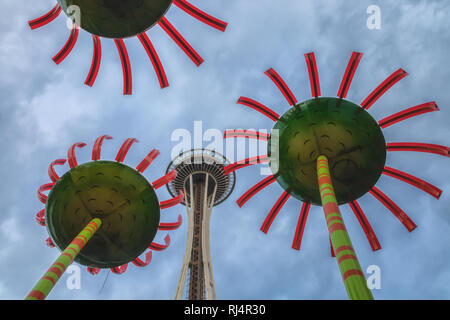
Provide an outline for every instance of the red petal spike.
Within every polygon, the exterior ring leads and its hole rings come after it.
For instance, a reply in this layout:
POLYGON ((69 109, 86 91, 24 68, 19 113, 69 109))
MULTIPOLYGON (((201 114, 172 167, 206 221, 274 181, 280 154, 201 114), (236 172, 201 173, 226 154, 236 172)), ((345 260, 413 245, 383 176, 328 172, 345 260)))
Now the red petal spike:
POLYGON ((66 163, 66 159, 58 159, 50 163, 48 170, 48 174, 50 178, 54 183, 59 180, 59 177, 54 168, 55 165, 63 165, 66 163))
POLYGON ((74 26, 66 43, 64 46, 52 59, 57 65, 59 64, 69 55, 76 43, 78 38, 79 30, 78 26, 74 25, 74 26))
POLYGON ((174 223, 160 223, 158 230, 163 230, 167 231, 174 230, 180 227, 182 223, 182 217, 180 214, 178 217, 178 221, 174 223))
POLYGON ((314 97, 319 97, 321 94, 320 85, 317 67, 315 56, 313 52, 304 55, 305 57, 309 75, 311 90, 313 98, 314 97))
POLYGON ((48 183, 39 187, 38 192, 37 190, 38 198, 43 204, 46 204, 47 196, 42 193, 49 190, 51 190, 54 184, 55 183, 48 183))
POLYGON ((163 16, 158 23, 164 30, 186 54, 195 64, 198 68, 204 61, 201 57, 191 46, 181 35, 169 21, 163 16))
POLYGON ((174 180, 177 176, 177 171, 175 170, 173 170, 167 174, 159 179, 153 182, 152 185, 155 190, 169 183, 174 180))
POLYGON ((127 50, 124 41, 121 39, 115 39, 114 41, 118 50, 120 56, 123 72, 123 77, 124 85, 123 94, 126 95, 131 95, 132 93, 132 75, 131 66, 127 50))
POLYGON ((32 20, 28 22, 31 29, 33 30, 41 27, 48 24, 59 16, 62 10, 59 4, 60 3, 57 3, 54 8, 44 15, 36 19, 32 20))
POLYGON ((122 145, 116 156, 115 160, 118 162, 123 162, 131 146, 134 142, 138 143, 139 142, 137 139, 133 138, 128 138, 122 145))
POLYGON ((95 275, 99 274, 101 270, 102 269, 98 268, 87 267, 87 270, 90 274, 95 275))
POLYGON ((342 99, 346 97, 351 84, 355 73, 358 66, 363 55, 362 53, 357 52, 353 52, 351 57, 349 61, 342 80, 340 86, 337 96, 342 99))
POLYGON ((450 157, 450 148, 448 147, 439 145, 422 143, 401 142, 397 143, 387 143, 387 151, 410 151, 430 153, 441 155, 448 157, 450 157))
POLYGON ((168 200, 160 202, 160 208, 162 209, 166 209, 174 206, 182 202, 184 197, 184 195, 182 191, 180 191, 178 196, 168 200))
POLYGON ((68 161, 70 169, 71 169, 77 166, 78 164, 76 158, 75 152, 75 148, 82 148, 86 146, 86 144, 84 143, 76 143, 70 147, 68 151, 68 161))
POLYGON ((171 240, 169 235, 167 235, 164 239, 165 243, 164 245, 153 242, 152 242, 148 248, 155 251, 162 251, 169 247, 170 243, 170 239, 171 240))
POLYGON ((128 264, 124 264, 124 265, 117 267, 109 269, 115 274, 119 274, 118 275, 122 274, 127 270, 128 264))
POLYGON ((269 185, 276 181, 276 177, 272 175, 271 175, 261 181, 251 188, 246 192, 237 200, 237 204, 241 207, 256 194, 269 185))
POLYGON ((37 213, 35 218, 38 224, 42 226, 45 226, 46 225, 45 220, 45 209, 40 210, 38 213, 37 213))
POLYGON ((399 81, 408 75, 408 73, 402 69, 399 69, 392 74, 384 81, 371 93, 369 95, 361 104, 362 107, 367 110, 368 109, 388 90, 399 81))
POLYGON ((292 245, 292 248, 296 250, 300 250, 303 235, 309 211, 310 211, 311 204, 303 202, 298 221, 292 245))
POLYGON ((97 77, 99 70, 101 62, 102 52, 101 41, 99 37, 95 35, 92 35, 93 43, 93 55, 90 70, 86 79, 84 83, 89 86, 92 87, 97 77))
POLYGON ((288 192, 284 191, 283 193, 272 208, 268 215, 267 216, 260 229, 263 232, 267 234, 271 226, 271 225, 279 212, 291 195, 288 192))
POLYGON ((249 107, 261 113, 275 122, 278 121, 280 116, 275 112, 269 108, 256 101, 246 97, 240 97, 236 104, 239 104, 244 105, 249 107))
POLYGON ((380 127, 384 129, 394 124, 405 120, 409 118, 430 112, 439 111, 438 105, 434 102, 430 102, 412 107, 399 112, 394 114, 379 121, 380 127))
POLYGON ((97 161, 100 160, 101 156, 101 150, 103 142, 105 139, 109 140, 113 139, 112 137, 107 135, 103 135, 103 136, 98 137, 95 142, 94 145, 92 152, 92 159, 93 161, 97 161))
POLYGON ((137 171, 141 173, 143 173, 154 160, 160 153, 158 150, 154 149, 141 161, 141 162, 136 168, 137 171))
POLYGON ((269 134, 250 130, 226 130, 224 134, 224 138, 247 138, 265 141, 269 141, 269 134))
POLYGON ((332 245, 331 238, 329 238, 330 246, 331 255, 332 257, 336 257, 336 255, 332 245))
POLYGON ((356 200, 349 203, 349 204, 364 231, 372 249, 374 251, 381 249, 380 243, 379 242, 370 224, 361 208, 356 200))
POLYGON ((399 207, 386 195, 380 190, 374 186, 369 192, 376 198, 388 209, 393 213, 402 224, 406 227, 409 232, 413 231, 417 226, 403 210, 399 207))
POLYGON ((150 264, 150 263, 152 259, 152 251, 150 251, 145 254, 145 261, 142 261, 139 257, 137 258, 133 261, 132 262, 135 266, 140 267, 144 267, 150 264))
POLYGON ((160 85, 161 88, 165 88, 169 86, 169 85, 166 74, 163 67, 158 55, 152 43, 146 33, 143 33, 138 35, 138 37, 140 41, 147 53, 149 57, 154 68, 156 74, 158 78, 160 85))
POLYGON ((265 73, 274 83, 280 91, 291 106, 295 105, 297 103, 297 99, 296 98, 285 82, 277 72, 272 68, 268 69, 265 73))
POLYGON ((46 240, 46 245, 51 248, 54 248, 55 246, 55 245, 50 237, 49 236, 46 240))
POLYGON ((208 25, 221 31, 224 32, 227 26, 227 23, 218 19, 213 17, 197 8, 185 0, 174 0, 174 4, 187 13, 208 25))
POLYGON ((442 193, 442 190, 429 183, 414 176, 396 169, 386 166, 383 171, 383 174, 387 175, 394 178, 398 179, 411 185, 424 191, 437 199, 439 199, 442 193))
POLYGON ((224 174, 228 174, 242 168, 256 164, 268 162, 269 160, 268 155, 263 155, 265 156, 258 156, 250 158, 244 159, 229 165, 224 168, 224 174))

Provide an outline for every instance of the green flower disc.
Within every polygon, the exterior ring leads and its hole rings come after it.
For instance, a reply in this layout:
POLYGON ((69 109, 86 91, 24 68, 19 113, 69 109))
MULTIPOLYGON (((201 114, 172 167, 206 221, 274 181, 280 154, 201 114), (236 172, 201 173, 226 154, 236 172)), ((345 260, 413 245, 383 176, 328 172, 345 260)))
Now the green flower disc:
POLYGON ((162 18, 172 3, 172 0, 57 0, 66 14, 77 22, 81 28, 92 34, 109 38, 123 38, 135 36, 149 29, 162 18))
POLYGON ((110 161, 95 161, 79 165, 62 176, 53 187, 49 194, 46 205, 46 223, 48 231, 53 241, 60 250, 64 250, 83 228, 94 218, 102 219, 102 225, 75 260, 79 263, 87 266, 101 268, 111 268, 120 266, 133 260, 145 251, 154 238, 158 228, 160 219, 160 208, 158 199, 152 186, 138 171, 121 163, 110 161))
POLYGON ((325 155, 328 159, 337 200, 340 205, 357 199, 369 191, 376 183, 382 173, 386 159, 386 143, 380 127, 367 111, 355 104, 343 99, 323 97, 309 100, 301 103, 288 110, 275 125, 270 138, 268 146, 268 153, 271 157, 270 166, 280 185, 297 199, 317 205, 321 205, 316 165, 317 158, 321 155, 325 155), (279 161, 277 161, 275 149, 278 144, 279 161))

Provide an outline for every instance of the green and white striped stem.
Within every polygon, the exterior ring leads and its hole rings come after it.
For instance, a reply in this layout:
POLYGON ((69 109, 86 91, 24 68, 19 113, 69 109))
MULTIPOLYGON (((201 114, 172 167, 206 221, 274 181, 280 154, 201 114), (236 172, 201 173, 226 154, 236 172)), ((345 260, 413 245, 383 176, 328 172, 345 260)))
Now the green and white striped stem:
POLYGON ((349 298, 353 300, 373 300, 372 294, 367 285, 367 283, 346 229, 343 219, 338 206, 332 182, 327 158, 322 155, 317 159, 317 173, 322 205, 324 212, 328 228, 331 241, 341 273, 349 298))
POLYGON ((73 262, 75 258, 95 233, 100 227, 102 223, 100 219, 95 218, 88 224, 60 255, 35 286, 25 299, 26 300, 44 300, 50 292, 65 271, 73 262))

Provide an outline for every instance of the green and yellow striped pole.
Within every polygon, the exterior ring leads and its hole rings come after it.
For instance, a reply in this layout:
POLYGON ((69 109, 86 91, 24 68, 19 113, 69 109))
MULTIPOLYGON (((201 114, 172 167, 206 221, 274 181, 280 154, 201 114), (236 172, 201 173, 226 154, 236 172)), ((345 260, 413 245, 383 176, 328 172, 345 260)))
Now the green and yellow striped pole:
POLYGON ((340 270, 349 298, 353 300, 373 300, 372 294, 367 285, 366 280, 361 268, 348 234, 336 199, 332 182, 327 158, 322 155, 317 159, 317 166, 318 180, 322 204, 332 244, 340 270))
POLYGON ((100 219, 95 218, 88 224, 60 255, 35 286, 25 299, 26 300, 44 300, 53 288, 67 268, 71 265, 75 258, 95 233, 100 227, 102 223, 100 219))

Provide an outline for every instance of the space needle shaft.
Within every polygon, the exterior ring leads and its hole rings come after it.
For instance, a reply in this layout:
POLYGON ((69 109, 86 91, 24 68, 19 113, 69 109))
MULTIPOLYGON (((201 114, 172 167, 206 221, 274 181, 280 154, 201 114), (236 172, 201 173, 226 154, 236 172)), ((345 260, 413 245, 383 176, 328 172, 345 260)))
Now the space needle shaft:
POLYGON ((322 205, 326 220, 333 249, 335 253, 338 264, 349 298, 353 300, 373 300, 372 294, 368 286, 345 226, 343 219, 338 206, 331 178, 327 157, 321 155, 317 161, 317 170, 319 187, 322 205))
POLYGON ((82 249, 100 227, 102 223, 101 219, 95 218, 89 223, 67 247, 55 261, 27 296, 24 300, 44 300, 56 284, 60 277, 71 264, 82 249))

